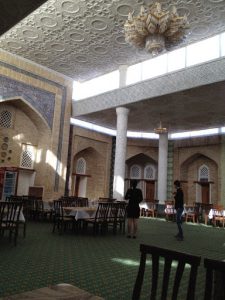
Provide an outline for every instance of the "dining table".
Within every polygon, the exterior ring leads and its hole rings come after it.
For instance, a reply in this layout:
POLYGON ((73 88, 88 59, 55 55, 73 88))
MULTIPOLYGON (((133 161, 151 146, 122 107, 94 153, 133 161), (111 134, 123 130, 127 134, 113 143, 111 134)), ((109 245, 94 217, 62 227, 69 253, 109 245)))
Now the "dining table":
POLYGON ((75 220, 85 219, 94 218, 95 216, 96 210, 97 212, 97 207, 93 206, 92 207, 88 206, 86 207, 63 207, 64 212, 66 216, 72 216, 76 219, 75 220))

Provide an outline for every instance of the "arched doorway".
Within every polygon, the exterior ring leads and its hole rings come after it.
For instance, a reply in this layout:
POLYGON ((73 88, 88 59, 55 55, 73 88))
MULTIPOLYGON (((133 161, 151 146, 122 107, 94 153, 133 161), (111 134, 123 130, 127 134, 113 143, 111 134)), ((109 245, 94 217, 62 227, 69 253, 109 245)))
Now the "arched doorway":
POLYGON ((191 204, 194 202, 207 203, 205 204, 212 203, 216 203, 218 200, 218 167, 216 162, 210 158, 200 153, 196 153, 186 160, 181 166, 181 180, 187 182, 186 186, 184 198, 186 204, 191 204))
POLYGON ((84 158, 82 157, 78 159, 76 165, 76 173, 72 174, 75 176, 74 190, 73 195, 79 197, 85 197, 86 195, 87 177, 89 177, 90 176, 86 175, 86 162, 84 158))
POLYGON ((146 165, 144 169, 144 173, 145 189, 145 196, 146 202, 153 202, 155 199, 155 176, 156 172, 155 167, 154 165, 146 165))
POLYGON ((156 199, 157 199, 156 191, 157 191, 156 183, 157 171, 157 165, 155 161, 153 159, 146 155, 142 153, 139 154, 134 156, 130 158, 126 161, 126 184, 125 188, 127 189, 129 187, 131 178, 132 179, 137 179, 138 181, 138 186, 142 191, 144 200, 147 201, 151 202, 156 199))
POLYGON ((211 203, 210 202, 210 191, 209 174, 209 169, 207 165, 202 165, 199 169, 199 174, 198 178, 199 180, 198 182, 200 186, 200 194, 199 198, 200 198, 202 203, 207 204, 211 203))
POLYGON ((74 157, 73 163, 72 182, 71 191, 72 195, 74 195, 82 197, 86 197, 90 199, 97 199, 100 197, 107 197, 106 191, 106 187, 107 187, 105 179, 107 175, 106 172, 106 165, 101 154, 92 147, 88 147, 78 152, 74 157))

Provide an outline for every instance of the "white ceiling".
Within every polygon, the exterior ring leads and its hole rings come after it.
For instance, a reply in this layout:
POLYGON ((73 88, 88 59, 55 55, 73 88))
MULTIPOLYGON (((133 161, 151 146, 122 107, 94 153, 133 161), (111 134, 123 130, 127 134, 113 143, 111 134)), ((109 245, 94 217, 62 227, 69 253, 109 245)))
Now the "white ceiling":
MULTIPOLYGON (((84 81, 97 76, 117 69, 122 64, 133 64, 150 58, 150 55, 142 51, 138 51, 124 42, 123 26, 129 12, 134 10, 134 14, 138 13, 142 4, 147 5, 153 1, 141 0, 49 0, 35 11, 7 32, 0 37, 0 48, 28 59, 37 63, 43 65, 68 76, 76 80, 84 81)), ((187 14, 190 25, 189 33, 183 45, 199 40, 225 30, 225 0, 172 0, 167 1, 160 1, 163 8, 169 8, 172 4, 176 5, 179 15, 187 14)))

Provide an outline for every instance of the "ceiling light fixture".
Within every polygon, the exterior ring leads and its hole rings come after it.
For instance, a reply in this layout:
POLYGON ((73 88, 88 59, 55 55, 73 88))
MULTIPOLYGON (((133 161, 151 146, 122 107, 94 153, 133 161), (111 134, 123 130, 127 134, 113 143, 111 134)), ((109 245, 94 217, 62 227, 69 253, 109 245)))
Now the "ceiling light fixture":
POLYGON ((159 134, 163 134, 168 133, 168 129, 164 127, 163 126, 162 128, 161 117, 160 118, 159 127, 154 129, 154 133, 159 134))
POLYGON ((133 45, 138 48, 144 48, 153 55, 156 55, 163 51, 163 50, 168 49, 173 45, 175 45, 182 41, 185 38, 186 30, 188 27, 187 15, 179 16, 177 10, 174 5, 171 10, 172 11, 162 10, 160 3, 157 2, 152 4, 147 8, 141 6, 140 12, 138 16, 133 16, 129 12, 128 18, 124 25, 125 39, 129 44, 133 45))

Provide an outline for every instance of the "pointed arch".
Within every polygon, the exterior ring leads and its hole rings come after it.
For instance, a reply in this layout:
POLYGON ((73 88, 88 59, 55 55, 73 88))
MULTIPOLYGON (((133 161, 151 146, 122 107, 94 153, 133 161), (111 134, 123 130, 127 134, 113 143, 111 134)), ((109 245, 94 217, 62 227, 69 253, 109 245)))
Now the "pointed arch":
POLYGON ((9 98, 3 99, 2 103, 3 105, 1 111, 7 107, 8 105, 8 107, 12 106, 20 110, 26 114, 29 117, 39 130, 42 130, 47 127, 49 129, 51 128, 49 124, 39 111, 33 106, 27 100, 22 97, 15 97, 13 98, 9 98))
POLYGON ((219 188, 218 185, 218 165, 216 161, 205 155, 201 153, 197 152, 185 160, 180 166, 180 176, 181 180, 185 181, 186 183, 183 187, 184 193, 184 197, 185 201, 189 203, 205 201, 203 195, 203 190, 205 189, 209 203, 217 201, 219 188), (208 190, 206 190, 206 186, 208 186, 208 190))

